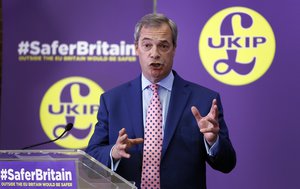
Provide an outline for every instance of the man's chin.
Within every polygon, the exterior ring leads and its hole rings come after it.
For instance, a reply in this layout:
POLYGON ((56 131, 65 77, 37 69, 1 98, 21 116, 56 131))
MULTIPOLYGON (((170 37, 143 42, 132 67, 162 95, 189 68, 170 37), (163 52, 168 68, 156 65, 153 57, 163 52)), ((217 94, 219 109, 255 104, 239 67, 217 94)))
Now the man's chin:
POLYGON ((155 83, 160 81, 161 80, 165 77, 165 75, 163 71, 163 69, 152 69, 151 72, 152 83, 154 81, 155 83))

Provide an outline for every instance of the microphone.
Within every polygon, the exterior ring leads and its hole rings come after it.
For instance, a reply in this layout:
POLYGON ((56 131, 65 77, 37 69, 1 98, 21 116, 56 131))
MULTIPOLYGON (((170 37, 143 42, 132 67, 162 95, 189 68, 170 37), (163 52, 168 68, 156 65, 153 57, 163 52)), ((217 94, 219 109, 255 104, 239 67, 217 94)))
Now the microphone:
POLYGON ((58 137, 52 140, 43 142, 41 143, 36 144, 22 148, 22 150, 28 149, 38 146, 53 142, 54 142, 62 137, 65 133, 69 131, 73 128, 73 124, 72 123, 68 123, 65 127, 65 129, 63 133, 58 137))

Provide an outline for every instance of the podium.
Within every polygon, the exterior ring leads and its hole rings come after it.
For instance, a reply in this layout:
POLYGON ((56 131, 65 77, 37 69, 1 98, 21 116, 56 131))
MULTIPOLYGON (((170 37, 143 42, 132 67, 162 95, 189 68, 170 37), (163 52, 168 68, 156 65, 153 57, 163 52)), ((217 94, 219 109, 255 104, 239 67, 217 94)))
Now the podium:
POLYGON ((108 168, 92 157, 81 150, 0 150, 0 189, 21 188, 28 189, 43 188, 78 189, 136 189, 137 187, 132 183, 126 180, 108 168))

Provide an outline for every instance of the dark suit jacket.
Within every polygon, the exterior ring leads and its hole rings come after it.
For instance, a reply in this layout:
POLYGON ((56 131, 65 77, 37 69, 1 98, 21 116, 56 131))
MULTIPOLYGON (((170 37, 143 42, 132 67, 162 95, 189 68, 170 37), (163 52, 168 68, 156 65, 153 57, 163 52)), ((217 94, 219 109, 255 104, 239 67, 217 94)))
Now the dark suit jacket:
MULTIPOLYGON (((174 71, 174 80, 166 122, 163 141, 161 165, 161 189, 202 189, 206 188, 206 166, 205 162, 208 162, 212 168, 226 173, 231 171, 234 167, 236 162, 236 157, 234 149, 230 141, 226 124, 223 118, 223 112, 219 94, 213 91, 193 83, 184 80, 174 71), (208 156, 205 147, 203 137, 191 112, 191 106, 196 106, 204 117, 210 110, 213 98, 217 99, 219 112, 219 122, 220 128, 219 139, 220 149, 218 153, 215 157, 208 156)), ((98 116, 98 123, 96 124, 94 133, 89 142, 86 152, 105 165, 111 167, 110 151, 117 139, 119 130, 125 127, 129 138, 144 138, 142 102, 141 75, 138 78, 106 92, 101 95, 98 116)), ((127 159, 123 158, 120 163, 116 172, 129 181, 135 181, 139 188, 141 178, 142 162, 143 144, 132 147, 129 151, 131 158, 127 159)))

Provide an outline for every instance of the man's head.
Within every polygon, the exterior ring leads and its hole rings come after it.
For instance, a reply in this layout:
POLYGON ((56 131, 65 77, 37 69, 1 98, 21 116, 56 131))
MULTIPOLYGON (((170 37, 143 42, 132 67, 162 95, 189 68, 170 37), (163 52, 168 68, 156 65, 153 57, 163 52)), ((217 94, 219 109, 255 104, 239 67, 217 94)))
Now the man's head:
POLYGON ((172 41, 175 48, 177 45, 177 41, 178 31, 176 23, 174 22, 170 19, 162 14, 148 14, 141 18, 141 20, 136 24, 135 28, 134 37, 135 43, 136 45, 140 37, 140 32, 141 30, 144 26, 149 27, 158 27, 162 24, 168 24, 171 30, 172 34, 172 41))
POLYGON ((168 75, 172 69, 173 64, 173 60, 175 53, 177 42, 177 27, 175 23, 168 18, 163 15, 159 14, 148 14, 141 19, 137 24, 135 28, 134 36, 135 40, 136 53, 139 57, 139 59, 142 71, 145 77, 153 83, 160 81, 168 75))

